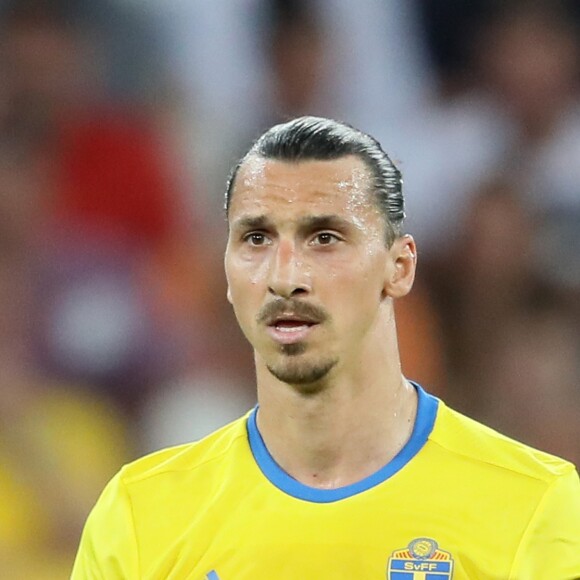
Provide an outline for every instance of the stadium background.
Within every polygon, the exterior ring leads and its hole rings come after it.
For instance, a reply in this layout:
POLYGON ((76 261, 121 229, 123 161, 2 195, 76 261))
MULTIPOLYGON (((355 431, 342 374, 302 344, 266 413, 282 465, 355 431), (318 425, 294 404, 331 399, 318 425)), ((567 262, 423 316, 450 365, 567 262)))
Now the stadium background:
POLYGON ((580 465, 580 61, 579 4, 573 1, 411 0, 1 0, 0 5, 0 493, 0 578, 67 578, 85 517, 107 479, 125 462, 163 446, 195 439, 254 405, 252 358, 226 301, 222 262, 226 230, 221 201, 228 169, 256 136, 272 123, 303 113, 338 117, 374 134, 404 173, 410 231, 419 243, 419 275, 414 293, 397 305, 405 373, 458 409, 528 443, 563 456, 580 465))

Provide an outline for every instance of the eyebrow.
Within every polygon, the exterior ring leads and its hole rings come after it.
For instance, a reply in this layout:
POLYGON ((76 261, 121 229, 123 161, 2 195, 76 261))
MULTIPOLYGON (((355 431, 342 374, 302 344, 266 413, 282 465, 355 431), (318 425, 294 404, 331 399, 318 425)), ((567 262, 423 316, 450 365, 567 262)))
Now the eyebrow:
POLYGON ((231 228, 240 229, 267 229, 271 224, 270 220, 264 215, 257 216, 246 216, 234 221, 231 228))
MULTIPOLYGON (((332 229, 343 230, 352 226, 351 222, 335 214, 329 214, 327 215, 321 215, 307 216, 298 220, 298 228, 302 231, 308 231, 320 229, 332 229)), ((272 227, 272 221, 265 215, 249 216, 243 217, 237 220, 232 224, 232 228, 238 229, 249 230, 254 229, 258 230, 263 229, 268 229, 272 227)))
POLYGON ((343 230, 352 226, 351 222, 335 214, 327 214, 329 215, 308 216, 299 220, 299 225, 300 229, 308 230, 325 229, 332 229, 343 230))

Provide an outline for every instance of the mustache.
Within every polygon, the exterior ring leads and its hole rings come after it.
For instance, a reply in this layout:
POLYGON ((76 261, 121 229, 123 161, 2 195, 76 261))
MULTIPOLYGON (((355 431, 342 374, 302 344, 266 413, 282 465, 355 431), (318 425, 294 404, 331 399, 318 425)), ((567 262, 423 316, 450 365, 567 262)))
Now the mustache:
POLYGON ((294 316, 305 320, 320 323, 326 320, 330 317, 324 308, 310 304, 306 302, 296 300, 278 299, 264 305, 257 314, 257 319, 258 323, 272 324, 276 320, 281 317, 287 315, 294 316))

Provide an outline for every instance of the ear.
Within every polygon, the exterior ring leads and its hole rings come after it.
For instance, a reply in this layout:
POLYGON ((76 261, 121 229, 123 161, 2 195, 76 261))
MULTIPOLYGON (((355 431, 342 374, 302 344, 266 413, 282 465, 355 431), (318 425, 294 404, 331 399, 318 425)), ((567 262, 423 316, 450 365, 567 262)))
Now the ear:
POLYGON ((403 235, 394 241, 389 251, 388 263, 386 269, 385 283, 383 293, 384 297, 400 298, 408 294, 412 287, 416 271, 417 253, 415 241, 411 235, 403 235))

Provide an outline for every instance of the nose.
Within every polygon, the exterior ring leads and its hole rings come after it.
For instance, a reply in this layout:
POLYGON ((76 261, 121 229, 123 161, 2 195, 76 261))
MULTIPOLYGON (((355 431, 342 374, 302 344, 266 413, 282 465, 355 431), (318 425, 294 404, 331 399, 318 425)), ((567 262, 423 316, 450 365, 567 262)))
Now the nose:
POLYGON ((311 291, 311 287, 309 270, 302 255, 294 242, 289 240, 281 240, 276 250, 273 254, 269 272, 269 284, 268 289, 270 293, 276 296, 284 298, 288 298, 303 294, 307 294, 311 291))

